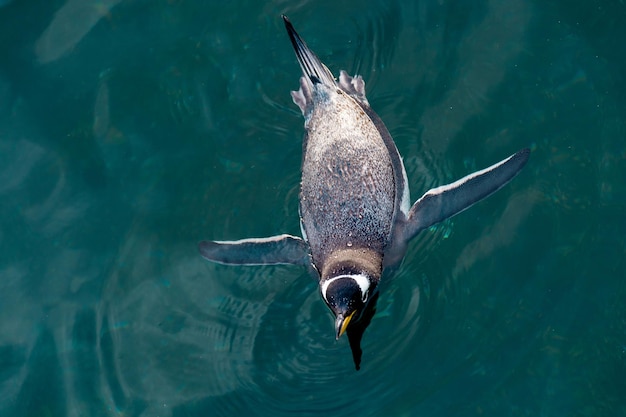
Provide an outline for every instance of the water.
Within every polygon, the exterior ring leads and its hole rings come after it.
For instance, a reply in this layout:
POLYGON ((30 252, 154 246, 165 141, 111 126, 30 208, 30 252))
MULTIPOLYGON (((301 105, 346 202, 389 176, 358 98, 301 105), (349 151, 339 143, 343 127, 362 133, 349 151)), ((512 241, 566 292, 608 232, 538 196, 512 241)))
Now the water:
POLYGON ((626 415, 626 244, 625 70, 626 8, 621 2, 506 2, 372 1, 367 6, 332 2, 235 2, 57 1, 0 2, 0 369, 0 416, 227 416, 248 415, 443 416, 609 416, 626 415), (525 145, 533 149, 529 165, 511 184, 490 199, 420 235, 411 246, 398 276, 383 286, 377 313, 364 337, 362 370, 355 372, 346 338, 335 342, 331 317, 306 272, 296 267, 226 267, 203 262, 195 244, 205 238, 226 239, 299 232, 297 210, 302 120, 288 93, 297 87, 299 69, 279 18, 283 12, 336 74, 340 68, 363 74, 370 102, 390 129, 405 160, 413 196, 500 160, 525 145))

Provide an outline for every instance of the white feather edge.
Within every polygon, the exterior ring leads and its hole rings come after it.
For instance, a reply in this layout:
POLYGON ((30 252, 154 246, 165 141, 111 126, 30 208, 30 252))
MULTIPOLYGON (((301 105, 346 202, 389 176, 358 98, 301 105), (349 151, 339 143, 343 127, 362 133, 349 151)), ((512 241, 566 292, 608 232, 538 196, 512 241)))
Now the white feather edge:
POLYGON ((236 245, 244 243, 260 243, 275 242, 280 241, 287 238, 291 238, 297 240, 301 240, 301 238, 299 237, 287 234, 283 234, 274 236, 262 238, 247 238, 238 240, 220 241, 213 241, 216 243, 223 245, 236 245))
POLYGON ((476 177, 483 175, 483 174, 494 170, 503 165, 516 156, 517 155, 511 155, 511 156, 493 165, 481 170, 472 173, 452 183, 436 187, 429 190, 421 197, 418 201, 429 195, 435 195, 442 194, 447 191, 458 187, 476 177))
POLYGON ((327 290, 329 285, 333 282, 340 279, 352 279, 358 284, 360 288, 363 301, 366 301, 367 293, 370 286, 370 282, 367 276, 363 274, 355 274, 353 275, 342 275, 334 277, 324 282, 321 286, 321 292, 324 299, 328 302, 326 295, 327 290))

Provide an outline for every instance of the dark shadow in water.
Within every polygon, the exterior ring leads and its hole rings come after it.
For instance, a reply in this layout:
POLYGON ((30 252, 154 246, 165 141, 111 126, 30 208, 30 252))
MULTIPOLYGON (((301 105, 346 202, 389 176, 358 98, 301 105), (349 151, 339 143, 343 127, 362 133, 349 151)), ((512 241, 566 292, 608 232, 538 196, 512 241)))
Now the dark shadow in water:
POLYGON ((67 415, 63 377, 63 371, 59 362, 59 353, 52 332, 47 328, 42 328, 27 363, 28 373, 23 383, 20 391, 15 401, 15 408, 7 415, 17 415, 28 416, 41 415, 58 416, 67 415))
POLYGON ((376 306, 378 299, 379 293, 377 292, 368 304, 363 314, 362 318, 347 329, 347 334, 355 365, 356 370, 359 370, 362 356, 361 342, 364 332, 369 325, 376 311, 376 306))

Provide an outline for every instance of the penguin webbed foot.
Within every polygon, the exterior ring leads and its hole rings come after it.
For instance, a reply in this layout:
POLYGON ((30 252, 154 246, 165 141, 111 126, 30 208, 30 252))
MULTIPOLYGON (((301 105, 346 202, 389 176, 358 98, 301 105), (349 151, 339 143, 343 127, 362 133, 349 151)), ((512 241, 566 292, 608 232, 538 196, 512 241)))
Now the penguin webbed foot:
POLYGON ((366 97, 365 88, 365 83, 361 75, 356 75, 353 77, 349 76, 346 71, 342 70, 341 69, 339 79, 339 86, 345 91, 363 104, 369 107, 369 103, 366 97))
POLYGON ((309 116, 313 109, 314 103, 313 101, 312 84, 308 82, 305 77, 300 77, 300 86, 299 90, 291 92, 291 96, 294 103, 300 108, 302 115, 306 118, 309 116))

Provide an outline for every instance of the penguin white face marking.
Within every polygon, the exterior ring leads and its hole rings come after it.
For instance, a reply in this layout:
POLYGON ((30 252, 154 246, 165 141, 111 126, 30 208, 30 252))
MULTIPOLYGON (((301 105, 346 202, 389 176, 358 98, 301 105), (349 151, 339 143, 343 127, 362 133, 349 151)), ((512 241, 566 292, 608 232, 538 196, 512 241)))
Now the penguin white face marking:
POLYGON ((322 295, 327 303, 329 302, 327 295, 327 290, 330 284, 335 281, 341 279, 350 279, 357 283, 361 291, 362 301, 366 303, 368 296, 368 291, 370 287, 370 282, 366 275, 362 274, 357 274, 355 275, 342 275, 334 277, 324 282, 321 287, 321 291, 322 295))

